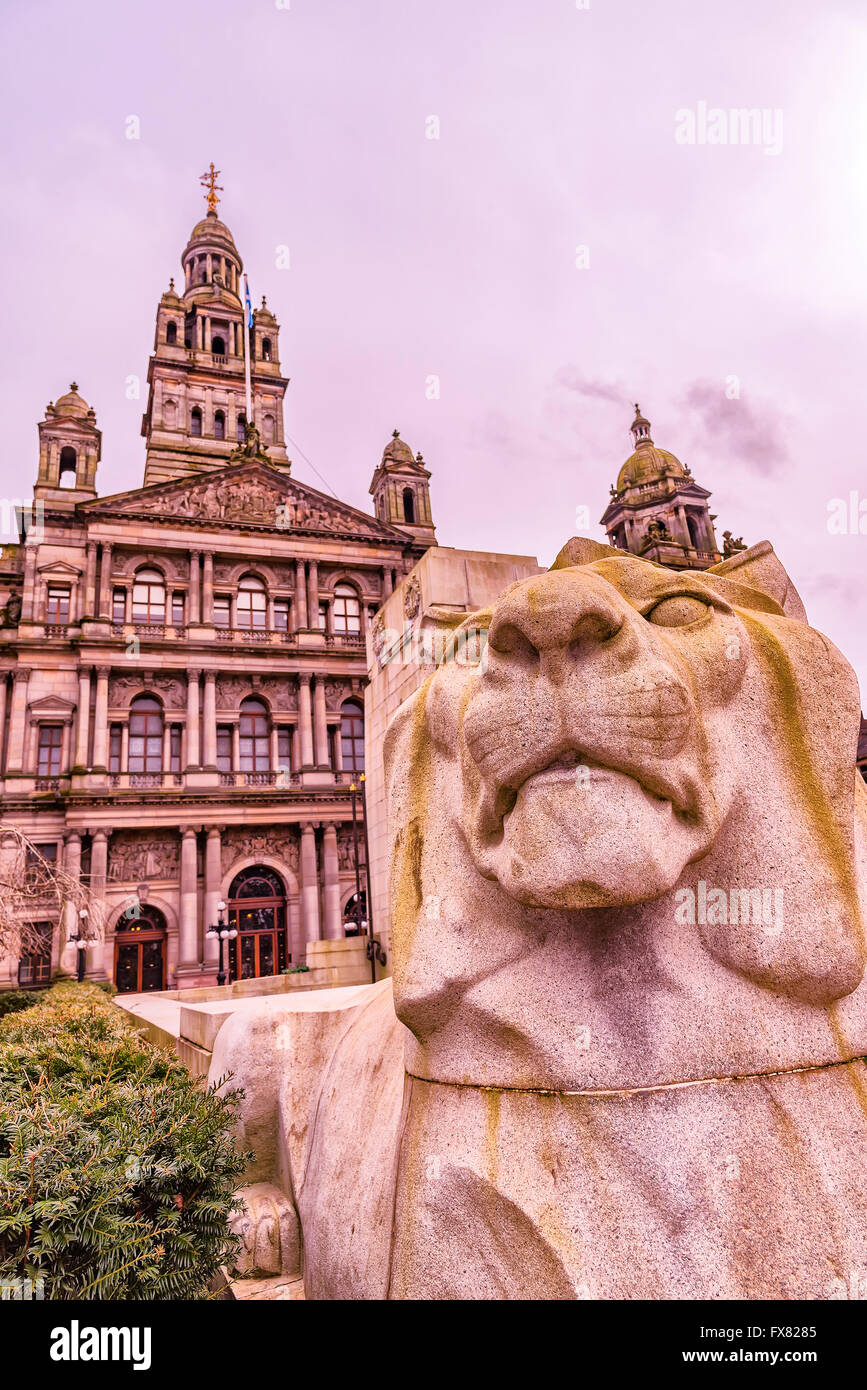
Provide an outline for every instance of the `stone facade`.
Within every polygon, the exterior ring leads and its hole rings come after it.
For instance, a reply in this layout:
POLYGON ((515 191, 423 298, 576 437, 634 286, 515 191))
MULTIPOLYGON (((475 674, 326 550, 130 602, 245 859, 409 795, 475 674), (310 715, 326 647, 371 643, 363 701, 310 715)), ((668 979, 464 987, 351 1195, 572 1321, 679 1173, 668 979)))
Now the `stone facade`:
MULTIPOLYGON (((366 681, 365 631, 375 612, 434 540, 426 471, 399 437, 390 439, 373 480, 375 517, 293 480, 285 448, 277 321, 263 302, 250 327, 252 421, 245 420, 242 264, 230 233, 211 207, 183 250, 184 292, 170 288, 159 301, 145 420, 145 485, 107 498, 96 493, 101 443, 95 412, 72 385, 39 423, 39 464, 32 512, 22 517, 21 540, 0 555, 0 698, 2 821, 16 826, 74 873, 85 875, 104 908, 107 938, 87 951, 87 976, 115 979, 124 946, 124 986, 171 989, 214 983, 219 945, 205 934, 224 899, 237 915, 238 874, 262 869, 248 921, 275 925, 271 947, 253 940, 240 973, 264 974, 305 962, 309 942, 342 938, 345 906, 356 890, 349 784, 363 757, 363 692, 366 681), (394 505, 396 481, 415 490, 409 523, 394 505)), ((32 963, 0 959, 0 988, 30 982, 32 963)), ((54 923, 49 974, 75 966, 54 923)))

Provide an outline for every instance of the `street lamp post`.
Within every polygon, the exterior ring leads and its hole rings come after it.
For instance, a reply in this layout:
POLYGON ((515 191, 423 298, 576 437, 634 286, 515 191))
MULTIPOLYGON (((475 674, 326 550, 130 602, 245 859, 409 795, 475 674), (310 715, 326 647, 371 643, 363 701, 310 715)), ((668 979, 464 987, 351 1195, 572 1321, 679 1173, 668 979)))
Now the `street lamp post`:
POLYGON ((357 789, 354 781, 350 787, 352 812, 354 853, 356 886, 356 921, 359 932, 367 936, 366 953, 371 963, 371 972, 372 982, 376 983, 376 963, 386 964, 386 954, 381 944, 373 935, 369 848, 368 846, 365 785, 365 773, 359 775, 362 806, 362 832, 364 836, 366 893, 366 921, 361 918, 361 899, 358 826, 356 801, 357 789))
POLYGON ((86 962, 86 953, 89 942, 87 932, 87 926, 88 912, 87 908, 82 907, 78 914, 79 919, 77 932, 68 936, 68 942, 77 948, 77 964, 76 979, 79 984, 85 980, 86 962))
POLYGON ((207 929, 206 935, 212 939, 219 939, 219 964, 217 980, 218 986, 226 984, 227 973, 224 962, 224 942, 234 940, 238 934, 237 929, 230 927, 225 916, 227 906, 226 902, 221 900, 218 904, 218 922, 207 929))

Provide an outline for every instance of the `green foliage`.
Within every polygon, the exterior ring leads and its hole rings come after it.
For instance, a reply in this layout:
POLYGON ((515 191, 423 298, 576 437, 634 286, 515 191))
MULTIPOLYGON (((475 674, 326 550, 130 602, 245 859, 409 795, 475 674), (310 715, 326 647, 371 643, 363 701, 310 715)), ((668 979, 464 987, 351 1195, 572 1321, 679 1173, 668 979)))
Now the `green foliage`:
POLYGON ((46 1299, 186 1299, 207 1297, 208 1282, 222 1264, 233 1261, 238 1242, 228 1231, 228 1218, 239 1207, 234 1195, 252 1155, 239 1153, 231 1136, 239 1091, 223 1096, 201 1087, 179 1062, 140 1039, 101 990, 90 984, 61 983, 40 997, 38 1005, 0 1021, 0 1280, 42 1278, 46 1299))
POLYGON ((17 1012, 30 1007, 38 1002, 42 996, 38 991, 14 990, 0 992, 0 1019, 7 1014, 17 1012))

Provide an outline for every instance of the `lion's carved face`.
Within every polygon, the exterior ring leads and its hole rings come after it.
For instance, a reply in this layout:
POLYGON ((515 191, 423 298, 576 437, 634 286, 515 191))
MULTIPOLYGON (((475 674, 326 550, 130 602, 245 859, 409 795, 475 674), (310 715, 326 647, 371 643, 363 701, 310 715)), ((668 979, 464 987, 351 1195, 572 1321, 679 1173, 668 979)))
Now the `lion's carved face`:
POLYGON ((706 573, 677 573, 587 541, 572 541, 550 572, 512 584, 490 610, 467 619, 462 628, 488 631, 482 662, 448 661, 395 718, 386 743, 394 865, 396 999, 399 1014, 430 1053, 439 1035, 467 1037, 486 1015, 523 1036, 519 1020, 552 969, 560 973, 565 1014, 570 993, 580 1015, 606 1015, 609 1033, 626 1028, 619 1011, 634 993, 640 1014, 651 1015, 661 993, 673 1014, 710 959, 725 969, 713 989, 732 991, 730 971, 774 994, 825 1007, 856 990, 864 971, 864 939, 854 864, 855 822, 853 760, 859 705, 854 674, 831 644, 807 625, 800 602, 767 542, 706 573), (780 907, 779 920, 749 920, 719 907, 720 900, 757 890, 780 907), (702 881, 716 893, 717 916, 676 914, 702 881))
POLYGON ((504 596, 491 615, 485 671, 477 675, 459 725, 464 785, 464 823, 477 869, 527 905, 576 909, 638 903, 675 886, 686 864, 708 852, 730 803, 731 791, 713 776, 722 735, 713 724, 740 688, 750 647, 744 628, 729 603, 690 575, 678 576, 646 564, 607 559, 591 569, 555 571, 520 584, 504 596))

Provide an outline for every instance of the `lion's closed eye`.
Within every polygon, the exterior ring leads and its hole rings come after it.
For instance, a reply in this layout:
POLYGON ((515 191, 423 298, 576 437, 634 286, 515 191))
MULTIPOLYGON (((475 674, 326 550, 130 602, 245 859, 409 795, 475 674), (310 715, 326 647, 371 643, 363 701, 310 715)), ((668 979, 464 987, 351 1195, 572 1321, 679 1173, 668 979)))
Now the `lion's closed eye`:
POLYGON ((667 627, 679 627, 691 624, 706 616, 711 606, 692 596, 682 594, 664 598, 645 614, 647 620, 656 624, 667 627))

